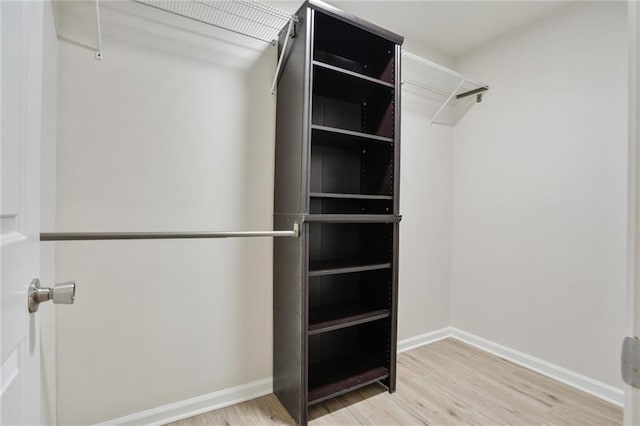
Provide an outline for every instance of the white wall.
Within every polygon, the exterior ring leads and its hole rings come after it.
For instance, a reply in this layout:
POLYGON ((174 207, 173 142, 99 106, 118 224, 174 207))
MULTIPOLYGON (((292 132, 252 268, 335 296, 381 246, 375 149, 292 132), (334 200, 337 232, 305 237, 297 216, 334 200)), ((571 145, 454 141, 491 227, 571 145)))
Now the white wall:
MULTIPOLYGON (((218 31, 204 32, 182 19, 161 23, 161 19, 174 19, 147 7, 129 2, 103 6, 104 61, 93 60, 93 3, 60 2, 59 83, 59 125, 57 159, 57 231, 118 231, 259 230, 272 228, 275 104, 269 90, 275 64, 275 51, 271 46, 260 56, 256 45, 218 31), (151 14, 148 20, 138 14, 151 14)), ((88 424, 104 421, 271 376, 272 240, 256 239, 99 242, 57 243, 57 281, 77 280, 78 296, 76 306, 58 309, 57 357, 58 367, 58 420, 60 424, 88 424)))
POLYGON ((400 211, 403 217, 400 230, 399 287, 399 316, 398 335, 400 340, 415 337, 449 326, 450 271, 452 200, 451 183, 452 161, 451 128, 430 126, 420 114, 420 96, 403 89, 402 112, 402 135, 400 211))
MULTIPOLYGON (((399 293, 399 319, 398 332, 399 340, 414 338, 449 326, 452 213, 452 127, 429 125, 431 105, 423 90, 405 83, 402 87, 401 124, 401 176, 400 211, 403 217, 400 228, 399 293)), ((406 50, 446 66, 452 66, 452 59, 435 50, 408 39, 403 46, 406 50)), ((412 76, 413 71, 404 60, 403 76, 412 76)))
POLYGON ((451 318, 453 326, 620 388, 619 351, 624 329, 624 307, 626 243, 627 103, 626 3, 622 2, 579 3, 457 60, 457 69, 492 86, 482 105, 473 108, 454 130, 454 195, 451 318))

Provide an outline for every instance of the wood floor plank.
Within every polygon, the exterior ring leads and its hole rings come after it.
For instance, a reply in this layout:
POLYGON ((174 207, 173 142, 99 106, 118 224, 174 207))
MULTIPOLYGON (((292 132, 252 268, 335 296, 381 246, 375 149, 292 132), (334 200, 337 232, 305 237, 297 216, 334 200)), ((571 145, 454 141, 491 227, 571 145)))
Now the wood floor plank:
MULTIPOLYGON (((313 406, 309 410, 310 426, 374 425, 555 425, 586 425, 601 426, 622 424, 622 409, 576 389, 454 339, 446 339, 427 346, 417 348, 399 355, 397 392, 390 395, 382 385, 374 384, 313 406)), ((273 394, 173 423, 180 426, 226 425, 290 425, 294 422, 273 394)))

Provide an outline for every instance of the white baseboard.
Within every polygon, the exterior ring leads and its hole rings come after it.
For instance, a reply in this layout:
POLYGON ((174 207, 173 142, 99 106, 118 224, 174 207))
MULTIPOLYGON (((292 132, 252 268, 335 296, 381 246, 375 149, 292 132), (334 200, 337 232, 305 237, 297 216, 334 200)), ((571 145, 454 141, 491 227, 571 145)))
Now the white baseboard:
MULTIPOLYGON (((618 406, 624 406, 624 394, 623 390, 606 384, 535 357, 501 345, 483 338, 453 327, 445 327, 434 331, 399 341, 397 345, 398 354, 418 347, 428 345, 450 337, 454 338, 517 364, 595 396, 618 406)), ((97 426, 116 425, 160 425, 179 420, 238 403, 243 402, 272 393, 273 384, 272 377, 267 378, 159 407, 102 423, 97 426)))
POLYGON ((534 371, 578 389, 616 405, 622 407, 624 404, 624 391, 620 389, 540 359, 527 354, 501 345, 483 338, 450 326, 450 337, 454 338, 534 371))
POLYGON ((398 341, 397 346, 397 352, 400 353, 422 346, 424 346, 444 339, 450 336, 450 327, 445 327, 440 329, 427 333, 398 341))
POLYGON ((118 418, 100 424, 97 426, 116 425, 162 425, 171 422, 176 421, 256 398, 272 393, 273 385, 272 377, 267 378, 211 393, 162 406, 149 410, 118 418))

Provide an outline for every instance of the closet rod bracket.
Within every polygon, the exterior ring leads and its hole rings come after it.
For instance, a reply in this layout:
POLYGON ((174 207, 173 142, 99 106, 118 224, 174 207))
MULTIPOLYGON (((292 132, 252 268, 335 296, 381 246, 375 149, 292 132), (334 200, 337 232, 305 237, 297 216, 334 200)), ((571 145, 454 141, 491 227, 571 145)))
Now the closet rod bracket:
POLYGON ((456 95, 456 99, 461 99, 475 94, 476 95, 481 96, 483 92, 486 92, 489 88, 488 86, 484 86, 479 88, 467 91, 468 92, 461 93, 456 95))

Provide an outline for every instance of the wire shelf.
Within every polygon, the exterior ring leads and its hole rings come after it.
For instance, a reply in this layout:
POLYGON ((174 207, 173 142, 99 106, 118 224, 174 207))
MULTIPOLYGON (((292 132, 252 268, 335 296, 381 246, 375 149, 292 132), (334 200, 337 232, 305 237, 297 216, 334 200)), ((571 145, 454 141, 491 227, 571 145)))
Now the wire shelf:
POLYGON ((254 0, 134 0, 135 2, 143 4, 190 19, 270 43, 277 39, 280 32, 294 18, 292 14, 254 0))
POLYGON ((469 77, 406 51, 403 52, 402 82, 418 88, 421 98, 425 101, 432 124, 454 125, 471 107, 481 99, 482 93, 488 90, 487 85, 474 80, 469 77))

